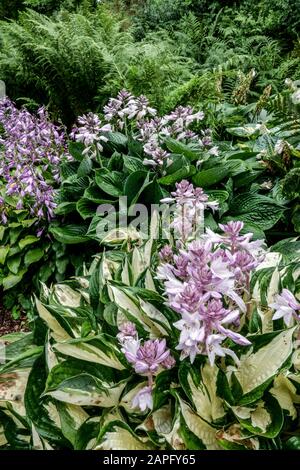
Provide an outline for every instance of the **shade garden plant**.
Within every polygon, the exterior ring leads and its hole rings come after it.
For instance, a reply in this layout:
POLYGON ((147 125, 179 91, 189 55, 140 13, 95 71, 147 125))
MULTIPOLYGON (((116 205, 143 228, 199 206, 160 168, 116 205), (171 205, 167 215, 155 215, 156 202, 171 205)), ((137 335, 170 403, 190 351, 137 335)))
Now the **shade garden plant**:
MULTIPOLYGON (((298 128, 296 102, 293 119, 288 125, 266 110, 239 108, 241 126, 232 126, 232 112, 227 114, 229 140, 218 141, 205 121, 204 112, 181 105, 162 117, 144 96, 136 97, 124 90, 106 104, 102 115, 91 113, 79 117, 70 134, 50 122, 43 108, 35 115, 7 100, 1 102, 1 148, 2 286, 5 302, 11 302, 15 286, 19 286, 21 294, 17 308, 30 304, 30 332, 4 335, 5 357, 1 366, 1 444, 4 449, 203 449, 281 449, 297 447, 299 384, 299 251, 297 214, 298 128), (146 231, 136 224, 136 208, 144 205, 147 217, 146 231), (81 263, 66 274, 67 265, 80 247, 84 247, 81 263), (37 283, 29 292, 26 280, 33 264, 37 283), (164 230, 164 215, 157 208, 170 209, 168 234, 164 230), (123 224, 121 199, 126 200, 127 226, 123 224), (45 259, 51 271, 45 275, 45 259)), ((291 88, 286 98, 293 102, 297 90, 291 88)))
POLYGON ((294 0, 274 2, 245 0, 235 2, 192 0, 181 2, 149 1, 89 1, 19 0, 0 7, 0 79, 5 83, 8 97, 0 100, 0 324, 11 313, 14 330, 0 336, 0 450, 141 450, 152 451, 241 450, 300 450, 300 329, 300 121, 299 40, 296 33, 300 9, 294 0))

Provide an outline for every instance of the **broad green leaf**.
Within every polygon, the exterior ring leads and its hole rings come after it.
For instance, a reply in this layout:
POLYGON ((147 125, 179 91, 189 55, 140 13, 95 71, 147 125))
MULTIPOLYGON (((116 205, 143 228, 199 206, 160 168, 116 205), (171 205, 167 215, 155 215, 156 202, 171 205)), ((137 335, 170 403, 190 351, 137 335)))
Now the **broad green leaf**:
POLYGON ((18 273, 22 259, 21 255, 17 254, 8 257, 7 261, 7 265, 10 271, 14 274, 18 274, 18 273))
POLYGON ((38 237, 31 235, 29 235, 19 241, 18 244, 20 249, 22 249, 29 245, 33 244, 39 241, 39 239, 38 237))
POLYGON ((6 258, 10 250, 10 246, 8 245, 6 246, 1 246, 0 249, 0 264, 4 265, 5 263, 6 258))
POLYGON ((41 248, 34 248, 36 249, 29 250, 25 255, 24 260, 25 266, 28 266, 41 260, 44 255, 44 250, 41 248))
POLYGON ((207 188, 214 185, 221 181, 225 178, 230 175, 230 171, 229 164, 227 167, 224 163, 224 165, 216 166, 216 167, 205 170, 203 170, 199 172, 193 176, 192 180, 195 185, 200 187, 207 188))
POLYGON ((180 154, 186 157, 189 161, 197 160, 199 159, 201 155, 199 151, 193 149, 187 145, 177 140, 171 138, 167 138, 166 140, 165 138, 165 143, 168 149, 169 150, 175 154, 180 154))
POLYGON ((11 274, 10 274, 2 279, 3 289, 5 291, 10 289, 18 284, 22 279, 24 275, 27 271, 27 269, 21 269, 23 270, 19 271, 17 275, 11 274))
POLYGON ((56 226, 52 225, 54 226, 50 226, 49 231, 54 235, 55 239, 64 244, 74 244, 85 243, 89 239, 86 237, 87 227, 83 225, 72 225, 56 226))

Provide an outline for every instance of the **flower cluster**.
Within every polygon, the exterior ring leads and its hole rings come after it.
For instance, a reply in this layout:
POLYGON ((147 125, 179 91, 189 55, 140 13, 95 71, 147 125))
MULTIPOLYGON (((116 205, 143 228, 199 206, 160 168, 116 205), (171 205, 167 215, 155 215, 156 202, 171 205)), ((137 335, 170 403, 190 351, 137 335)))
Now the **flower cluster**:
POLYGON ((155 116, 157 112, 155 109, 150 107, 148 99, 142 95, 136 98, 127 91, 126 90, 122 90, 118 93, 117 98, 110 98, 109 102, 104 108, 104 116, 106 121, 114 125, 116 129, 123 130, 126 125, 126 122, 135 119, 138 121, 144 119, 148 116, 155 116))
POLYGON ((219 225, 223 232, 219 235, 208 229, 200 238, 187 244, 176 253, 172 254, 169 247, 164 249, 161 255, 162 262, 158 269, 158 278, 163 280, 169 306, 181 315, 181 319, 173 325, 180 330, 180 337, 177 349, 181 351, 181 359, 189 357, 192 363, 198 354, 207 355, 211 364, 215 362, 215 357, 229 355, 238 363, 238 358, 230 348, 222 344, 228 339, 245 347, 251 343, 237 331, 240 327, 240 316, 247 311, 246 302, 249 298, 249 282, 251 271, 257 266, 264 256, 263 241, 251 241, 253 234, 240 235, 244 223, 232 221, 225 225, 219 225))
POLYGON ((205 148, 210 155, 218 155, 218 148, 212 145, 211 129, 202 130, 200 135, 192 131, 189 127, 194 123, 203 120, 205 114, 201 111, 195 113, 190 106, 179 106, 172 112, 162 117, 157 117, 157 110, 150 106, 149 100, 144 96, 135 97, 126 90, 121 90, 115 98, 111 98, 104 108, 104 118, 107 123, 103 126, 98 116, 92 113, 83 116, 78 119, 78 126, 73 129, 71 137, 78 141, 83 142, 86 147, 85 152, 90 153, 94 156, 103 151, 101 142, 107 142, 107 132, 117 131, 126 133, 130 130, 134 139, 142 142, 144 152, 147 156, 143 163, 157 168, 169 163, 169 154, 165 145, 166 138, 173 138, 186 144, 190 143, 199 150, 205 148))
POLYGON ((97 152, 102 152, 103 150, 102 142, 107 142, 108 140, 107 133, 112 130, 110 124, 102 125, 101 121, 97 115, 93 113, 89 113, 86 115, 84 115, 78 118, 78 126, 74 127, 70 135, 72 138, 78 142, 82 142, 85 146, 83 154, 90 154, 94 159, 97 155, 97 152))
POLYGON ((0 103, 0 125, 3 130, 0 134, 0 144, 3 148, 0 154, 1 165, 0 170, 0 175, 5 185, 5 192, 0 199, 0 210, 3 224, 7 222, 4 206, 4 197, 8 196, 14 200, 16 209, 28 209, 33 216, 39 219, 45 218, 50 219, 54 216, 55 203, 53 186, 59 182, 59 165, 64 158, 71 159, 67 151, 65 136, 61 129, 49 121, 45 108, 39 108, 36 117, 23 108, 19 110, 9 99, 3 99, 0 103))
POLYGON ((175 365, 175 361, 166 347, 166 339, 158 340, 160 339, 148 340, 142 343, 139 338, 134 324, 130 322, 127 322, 120 326, 117 338, 122 346, 121 350, 124 354, 128 362, 132 364, 136 373, 148 377, 148 385, 142 388, 134 398, 133 403, 133 407, 138 407, 144 412, 147 408, 152 409, 153 376, 157 374, 162 369, 170 369, 175 365))
POLYGON ((219 150, 215 147, 208 147, 212 146, 211 131, 208 129, 202 132, 202 137, 191 130, 190 125, 195 122, 201 121, 204 117, 204 113, 200 111, 194 114, 193 108, 189 106, 185 107, 179 106, 171 113, 160 118, 156 117, 151 119, 147 119, 137 122, 138 132, 137 139, 144 143, 144 153, 149 157, 144 160, 144 164, 155 167, 164 165, 164 161, 168 161, 169 154, 164 148, 164 143, 166 138, 171 138, 182 142, 186 144, 191 143, 198 146, 200 148, 207 147, 209 153, 217 155, 219 150))
POLYGON ((283 318, 284 321, 287 327, 291 327, 295 321, 300 322, 300 303, 296 299, 294 295, 287 289, 283 289, 281 294, 276 296, 275 302, 269 306, 276 311, 273 316, 273 321, 278 319, 283 318))
POLYGON ((165 198, 160 202, 167 203, 175 203, 174 214, 174 219, 171 224, 171 226, 174 230, 174 234, 175 238, 180 240, 184 243, 193 235, 202 228, 204 220, 203 213, 204 209, 211 208, 213 211, 218 208, 218 203, 215 201, 209 201, 208 195, 204 193, 203 189, 199 187, 195 187, 186 180, 182 180, 180 183, 176 183, 176 191, 170 193, 174 197, 165 198))

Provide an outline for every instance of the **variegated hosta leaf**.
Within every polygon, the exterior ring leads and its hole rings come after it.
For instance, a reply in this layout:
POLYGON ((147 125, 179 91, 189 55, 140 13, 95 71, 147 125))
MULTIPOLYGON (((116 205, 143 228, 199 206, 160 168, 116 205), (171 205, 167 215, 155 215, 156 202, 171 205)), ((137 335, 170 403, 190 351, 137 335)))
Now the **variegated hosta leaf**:
POLYGON ((262 394, 269 382, 280 370, 291 355, 293 350, 293 334, 296 328, 292 328, 278 333, 276 335, 272 334, 272 338, 268 343, 261 347, 255 352, 250 351, 241 357, 240 364, 234 373, 241 387, 244 396, 240 401, 241 404, 251 403, 254 396, 257 400, 262 394))
MULTIPOLYGON (((126 316, 128 320, 132 321, 138 325, 145 330, 145 332, 151 333, 152 337, 157 337, 161 336, 161 326, 157 324, 148 317, 146 313, 144 313, 140 306, 137 298, 133 299, 129 294, 130 293, 124 291, 124 288, 119 287, 109 284, 109 294, 112 301, 123 311, 126 316)), ((151 315, 155 315, 154 311, 151 315)))
POLYGON ((96 446, 95 450, 150 450, 156 448, 146 440, 143 440, 135 435, 129 427, 122 422, 118 421, 115 421, 108 424, 104 429, 101 434, 98 445, 96 446))
POLYGON ((98 415, 97 417, 89 418, 81 425, 76 434, 76 438, 74 446, 74 450, 93 450, 97 443, 97 438, 99 434, 100 428, 100 419, 98 415))
POLYGON ((70 356, 82 360, 96 363, 120 370, 126 369, 120 359, 123 357, 115 343, 113 338, 105 338, 105 335, 99 335, 94 337, 77 340, 78 339, 53 344, 53 349, 58 352, 66 356, 70 356))
POLYGON ((0 406, 5 406, 8 401, 19 415, 25 416, 26 414, 24 406, 24 395, 29 375, 30 369, 20 369, 13 372, 8 373, 4 373, 0 375, 0 406))
POLYGON ((233 424, 226 429, 222 429, 217 432, 217 438, 219 443, 224 449, 229 450, 258 450, 260 446, 257 438, 245 436, 242 428, 240 424, 233 424))
POLYGON ((67 307, 74 307, 72 308, 80 307, 82 300, 82 295, 77 291, 76 291, 66 284, 58 284, 54 286, 53 291, 53 295, 56 302, 60 305, 67 307))
POLYGON ((63 327, 61 323, 63 323, 62 318, 58 315, 54 315, 36 298, 36 304, 39 315, 45 322, 49 328, 52 332, 52 336, 54 337, 56 341, 64 341, 70 339, 72 335, 69 330, 67 333, 66 329, 66 322, 64 322, 63 327))
POLYGON ((186 445, 186 448, 190 450, 200 449, 215 450, 219 450, 220 448, 216 438, 216 429, 211 426, 192 410, 187 403, 180 399, 179 398, 179 402, 181 413, 181 420, 180 433, 186 445))
POLYGON ((7 440, 5 436, 4 430, 2 425, 0 423, 0 450, 3 445, 4 447, 6 443, 7 445, 7 440))
POLYGON ((63 403, 58 403, 57 408, 60 418, 61 427, 63 435, 71 442, 73 446, 75 445, 77 433, 78 430, 82 425, 89 417, 82 407, 73 404, 63 403))
MULTIPOLYGON (((280 405, 282 409, 286 410, 293 420, 297 418, 297 412, 294 403, 300 404, 300 394, 297 394, 297 390, 295 386, 291 380, 287 376, 283 374, 279 374, 274 380, 273 387, 270 389, 270 393, 276 398, 280 405)), ((300 380, 298 377, 299 382, 300 384, 300 380)), ((290 376, 293 378, 293 375, 290 376)))
POLYGON ((273 438, 277 436, 281 430, 283 423, 283 417, 282 410, 277 400, 273 397, 267 394, 267 395, 265 400, 260 400, 255 404, 248 407, 240 406, 232 407, 232 410, 239 421, 242 427, 248 430, 254 435, 261 435, 266 437, 273 438))
POLYGON ((48 391, 44 394, 62 402, 75 405, 86 406, 113 407, 118 405, 120 397, 126 384, 126 381, 116 384, 104 383, 89 374, 82 373, 80 375, 66 379, 54 390, 48 391))
POLYGON ((180 374, 181 382, 187 394, 192 401, 198 414, 206 421, 211 422, 216 422, 223 419, 226 413, 223 406, 223 401, 217 395, 217 382, 218 368, 215 366, 210 366, 209 364, 205 364, 201 369, 199 375, 193 370, 194 374, 190 373, 193 371, 191 368, 183 369, 180 374), (194 380, 193 375, 197 375, 197 385, 194 380))

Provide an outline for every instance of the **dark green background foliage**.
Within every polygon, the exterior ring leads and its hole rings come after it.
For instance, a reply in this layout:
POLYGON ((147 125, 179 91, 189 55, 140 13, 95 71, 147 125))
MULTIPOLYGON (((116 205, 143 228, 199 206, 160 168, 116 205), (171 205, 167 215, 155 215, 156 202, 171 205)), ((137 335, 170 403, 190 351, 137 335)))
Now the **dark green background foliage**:
POLYGON ((105 1, 98 3, 92 0, 33 0, 9 2, 5 0, 0 5, 0 18, 14 18, 13 22, 3 21, 0 25, 0 78, 6 82, 9 96, 20 103, 25 102, 33 108, 42 103, 47 105, 55 119, 61 119, 70 126, 78 114, 101 109, 103 104, 122 87, 126 87, 136 94, 145 93, 159 110, 164 112, 181 102, 190 102, 205 109, 209 105, 225 101, 235 102, 236 92, 251 70, 255 68, 255 76, 249 83, 245 99, 254 103, 267 85, 272 85, 272 93, 281 91, 285 78, 296 79, 300 77, 299 55, 300 51, 297 29, 300 22, 300 3, 296 0, 279 0, 276 4, 270 0, 213 1, 203 0, 157 0, 105 1), (27 7, 36 10, 24 12, 27 7))

